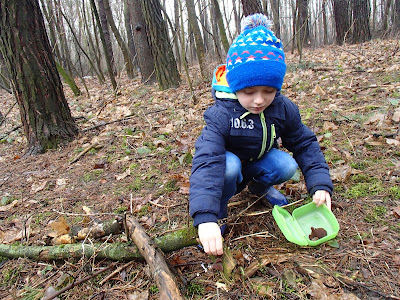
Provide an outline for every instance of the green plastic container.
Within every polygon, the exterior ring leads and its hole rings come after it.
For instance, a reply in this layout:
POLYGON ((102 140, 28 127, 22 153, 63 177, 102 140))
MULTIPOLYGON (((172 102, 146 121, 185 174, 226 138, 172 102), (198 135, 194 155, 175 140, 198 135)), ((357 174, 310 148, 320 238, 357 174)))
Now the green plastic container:
POLYGON ((337 236, 339 229, 339 225, 337 220, 334 215, 324 204, 318 207, 312 202, 295 209, 291 215, 287 210, 279 206, 275 205, 272 212, 274 218, 280 229, 288 241, 303 246, 316 246, 334 238, 337 236), (325 228, 327 235, 317 240, 310 240, 309 236, 311 233, 311 227, 318 228, 325 228))

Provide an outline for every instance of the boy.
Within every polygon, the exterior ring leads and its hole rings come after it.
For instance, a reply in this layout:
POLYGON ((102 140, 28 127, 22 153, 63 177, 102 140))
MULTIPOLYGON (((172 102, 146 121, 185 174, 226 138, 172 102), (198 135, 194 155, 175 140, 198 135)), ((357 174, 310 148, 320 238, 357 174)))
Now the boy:
POLYGON ((331 209, 331 195, 333 187, 328 168, 315 135, 301 121, 299 111, 296 105, 280 93, 286 70, 286 66, 281 41, 272 33, 270 21, 261 13, 244 18, 240 35, 234 40, 227 54, 226 66, 219 66, 214 73, 212 93, 216 103, 205 112, 204 117, 206 124, 195 145, 196 150, 193 162, 190 184, 190 213, 194 220, 194 226, 198 226, 199 238, 206 254, 223 255, 222 235, 226 225, 219 227, 218 221, 227 217, 227 201, 247 185, 250 192, 259 195, 265 195, 264 200, 274 205, 287 205, 286 197, 272 186, 290 180, 299 165, 305 178, 308 192, 313 196, 313 200, 318 206, 324 203, 331 209), (284 147, 293 153, 293 157, 285 152, 278 150, 277 140, 280 136, 284 147))

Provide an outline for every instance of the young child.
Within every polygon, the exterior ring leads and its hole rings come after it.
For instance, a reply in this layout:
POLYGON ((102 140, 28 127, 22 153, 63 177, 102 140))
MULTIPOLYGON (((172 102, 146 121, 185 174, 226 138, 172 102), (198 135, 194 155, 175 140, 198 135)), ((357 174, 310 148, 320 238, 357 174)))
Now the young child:
POLYGON ((233 42, 227 54, 226 65, 219 66, 215 71, 212 86, 212 93, 216 103, 204 113, 206 125, 196 143, 190 182, 190 214, 194 220, 194 226, 198 226, 198 233, 205 252, 214 255, 223 255, 222 235, 226 225, 219 227, 218 221, 227 217, 227 205, 230 198, 248 185, 249 191, 260 196, 265 195, 264 199, 273 205, 284 205, 288 203, 285 196, 272 186, 287 181, 293 176, 299 166, 305 178, 308 192, 313 196, 313 200, 318 206, 324 203, 331 209, 331 195, 333 187, 328 168, 315 135, 302 122, 297 106, 280 93, 286 70, 285 57, 281 42, 270 29, 271 22, 262 14, 256 14, 243 19, 241 33, 233 42), (293 157, 289 154, 278 149, 277 140, 280 136, 284 147, 293 153, 293 157))

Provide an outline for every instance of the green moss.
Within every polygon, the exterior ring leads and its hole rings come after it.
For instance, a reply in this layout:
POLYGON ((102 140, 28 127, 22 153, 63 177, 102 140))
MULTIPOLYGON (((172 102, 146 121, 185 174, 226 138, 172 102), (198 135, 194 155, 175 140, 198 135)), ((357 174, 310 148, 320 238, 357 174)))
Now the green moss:
POLYGON ((389 189, 390 195, 393 199, 399 200, 400 198, 400 187, 398 186, 394 186, 389 189))
POLYGON ((10 286, 14 285, 17 281, 20 275, 20 273, 23 268, 23 266, 21 265, 15 268, 7 268, 2 270, 2 277, 3 275, 2 285, 6 286, 10 286))
POLYGON ((138 213, 138 216, 139 218, 143 216, 147 215, 150 207, 150 204, 148 203, 142 207, 138 213))
POLYGON ((204 293, 204 286, 201 285, 195 282, 191 281, 186 287, 186 295, 190 297, 192 297, 196 295, 203 295, 204 293))
POLYGON ((346 192, 345 196, 352 199, 369 196, 371 195, 375 195, 386 192, 381 182, 370 183, 368 182, 364 182, 362 183, 358 183, 354 185, 346 192))
POLYGON ((387 210, 385 206, 375 206, 370 212, 363 220, 369 223, 378 223, 382 221, 382 217, 386 214, 387 210))
POLYGON ((118 208, 114 210, 114 213, 119 214, 121 214, 128 210, 128 208, 124 206, 122 206, 118 207, 118 208))
POLYGON ((155 285, 151 285, 149 288, 150 295, 151 294, 155 294, 159 291, 157 286, 155 285))

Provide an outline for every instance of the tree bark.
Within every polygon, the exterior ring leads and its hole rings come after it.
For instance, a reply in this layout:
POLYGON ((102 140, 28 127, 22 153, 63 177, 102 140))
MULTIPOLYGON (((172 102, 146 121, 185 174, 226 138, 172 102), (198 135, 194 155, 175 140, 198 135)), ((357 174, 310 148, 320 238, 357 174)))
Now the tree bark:
POLYGON ((207 76, 206 68, 204 58, 205 60, 205 49, 204 44, 201 33, 198 23, 195 9, 194 2, 193 0, 186 0, 186 5, 191 31, 193 32, 196 48, 195 46, 196 53, 200 68, 201 76, 202 74, 203 79, 205 79, 210 76, 207 76))
POLYGON ((217 21, 220 37, 226 54, 229 50, 229 48, 230 46, 227 38, 224 24, 223 19, 220 8, 218 2, 218 0, 212 0, 214 5, 215 13, 217 20, 217 21))
POLYGON ((126 71, 129 79, 135 78, 134 77, 134 70, 131 58, 129 51, 116 26, 114 20, 110 6, 108 0, 103 0, 105 12, 106 16, 107 16, 107 20, 121 50, 124 58, 125 66, 126 71))
POLYGON ((352 9, 354 26, 352 43, 359 43, 371 40, 371 36, 369 20, 370 14, 370 6, 368 1, 362 0, 352 0, 352 9))
POLYGON ((47 35, 42 14, 37 0, 28 0, 22 3, 17 0, 6 0, 0 2, 0 47, 10 73, 14 93, 20 108, 21 119, 28 143, 27 154, 38 154, 55 147, 64 141, 73 139, 78 134, 78 129, 75 124, 63 92, 61 81, 56 66, 47 35))
POLYGON ((395 8, 394 21, 393 32, 395 35, 399 35, 400 33, 400 0, 395 0, 395 8))
POLYGON ((259 13, 263 13, 263 11, 261 3, 259 0, 241 0, 241 4, 242 2, 244 16, 253 15, 251 14, 259 13))
POLYGON ((133 38, 132 26, 131 13, 130 4, 132 3, 128 0, 124 0, 124 21, 126 32, 128 44, 129 52, 131 57, 132 63, 134 68, 137 68, 137 62, 136 51, 133 38))
POLYGON ((149 238, 144 229, 137 220, 132 217, 128 217, 127 221, 131 239, 134 241, 143 257, 145 258, 150 268, 152 274, 160 293, 160 299, 164 299, 177 300, 184 299, 181 294, 178 287, 174 276, 170 270, 166 262, 163 254, 157 245, 149 238))
POLYGON ((277 37, 279 38, 281 37, 280 28, 280 0, 271 0, 271 4, 273 16, 274 30, 277 37))
MULTIPOLYGON (((71 244, 52 246, 28 246, 18 245, 20 246, 0 244, 0 256, 11 258, 16 258, 23 257, 35 260, 45 261, 69 259, 79 259, 83 257, 91 257, 95 255, 97 259, 106 259, 120 261, 143 260, 143 257, 137 247, 129 243, 115 243, 104 245, 104 243, 86 244, 79 243, 77 244, 71 244)), ((161 237, 155 238, 154 241, 163 252, 169 252, 178 250, 182 248, 198 244, 196 237, 198 233, 194 227, 188 227, 161 237)))
POLYGON ((338 45, 342 45, 345 41, 347 34, 350 30, 349 5, 349 0, 333 0, 333 7, 335 23, 336 31, 336 42, 338 45))
POLYGON ((114 73, 114 72, 108 51, 108 49, 105 36, 103 31, 101 28, 101 21, 94 0, 90 0, 91 5, 95 20, 99 29, 99 33, 105 55, 105 58, 109 75, 113 88, 114 92, 117 88, 117 84, 115 80, 114 73))
POLYGON ((144 19, 146 23, 146 27, 150 43, 150 47, 153 55, 156 77, 161 91, 169 88, 175 88, 179 86, 181 81, 173 51, 170 42, 165 22, 164 22, 161 11, 161 5, 159 0, 140 0, 144 19))
POLYGON ((157 80, 155 73, 155 71, 153 55, 150 48, 148 37, 148 30, 142 14, 141 5, 140 0, 131 0, 134 2, 131 6, 131 14, 133 27, 134 41, 138 57, 138 62, 141 74, 142 83, 151 84, 155 83, 157 80))
POLYGON ((109 61, 113 74, 116 74, 115 64, 115 60, 114 58, 112 45, 110 32, 109 31, 109 27, 106 13, 104 4, 104 0, 98 0, 98 7, 97 12, 100 20, 100 24, 99 29, 104 37, 104 42, 108 51, 104 54, 108 57, 105 59, 109 61))

